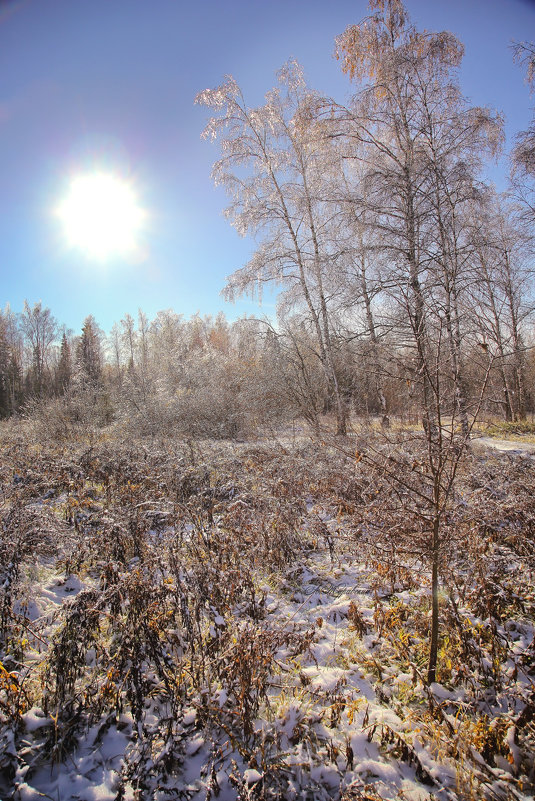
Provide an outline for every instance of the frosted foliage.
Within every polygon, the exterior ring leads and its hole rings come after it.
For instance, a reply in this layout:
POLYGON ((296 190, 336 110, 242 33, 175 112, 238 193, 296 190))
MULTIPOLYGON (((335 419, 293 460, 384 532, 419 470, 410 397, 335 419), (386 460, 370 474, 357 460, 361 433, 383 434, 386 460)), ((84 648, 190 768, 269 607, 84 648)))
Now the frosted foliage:
MULTIPOLYGON (((370 4, 372 14, 337 38, 336 55, 355 85, 355 96, 345 106, 308 88, 302 69, 293 59, 282 67, 262 106, 249 107, 233 79, 198 98, 214 112, 206 130, 217 139, 221 153, 213 168, 214 181, 225 188, 230 201, 225 215, 242 236, 255 236, 256 248, 248 263, 228 277, 224 293, 231 300, 245 293, 260 297, 267 283, 279 287, 278 307, 281 314, 306 317, 337 420, 337 429, 343 432, 346 399, 353 397, 356 380, 351 374, 344 342, 362 341, 369 369, 374 368, 373 393, 384 415, 389 405, 381 385, 399 370, 384 360, 390 346, 399 346, 411 355, 403 356, 429 419, 439 419, 446 409, 468 432, 468 347, 476 347, 483 328, 473 290, 481 279, 481 260, 473 234, 490 196, 480 177, 484 161, 498 154, 503 144, 503 119, 489 109, 470 105, 460 91, 457 72, 465 49, 452 32, 417 32, 400 0, 377 0, 370 4)), ((519 365, 519 336, 513 347, 519 365)), ((524 186, 518 190, 524 200, 529 195, 524 186)), ((488 369, 480 365, 480 378, 488 369)))
POLYGON ((262 246, 252 260, 246 273, 242 270, 237 281, 229 279, 228 290, 234 292, 238 284, 243 292, 246 288, 248 272, 251 287, 258 286, 258 280, 299 281, 308 280, 311 267, 318 269, 318 252, 314 253, 312 228, 326 229, 325 221, 321 219, 325 204, 311 194, 321 183, 321 176, 329 170, 334 159, 328 142, 313 139, 298 115, 303 106, 315 95, 306 88, 301 67, 292 61, 285 65, 278 74, 279 86, 267 93, 265 106, 248 109, 234 82, 228 82, 217 89, 201 93, 197 100, 222 113, 210 120, 206 129, 212 136, 219 136, 222 157, 214 164, 213 180, 226 188, 231 200, 226 214, 241 235, 258 234, 269 239, 269 251, 279 241, 278 251, 266 259, 267 248, 262 246))
POLYGON ((301 65, 294 59, 291 59, 281 67, 277 74, 278 83, 284 86, 288 86, 290 91, 296 91, 305 85, 304 71, 301 65))
POLYGON ((332 139, 319 134, 316 126, 310 124, 310 108, 319 103, 319 97, 306 86, 301 67, 291 60, 278 72, 278 86, 267 93, 265 105, 255 108, 249 108, 232 80, 216 89, 202 94, 197 99, 218 113, 208 124, 204 134, 219 137, 222 157, 214 165, 213 180, 224 186, 231 200, 226 214, 241 235, 254 234, 259 241, 259 247, 247 265, 229 277, 224 292, 231 299, 243 293, 260 294, 265 282, 274 282, 295 299, 296 305, 306 308, 315 328, 319 357, 339 409, 341 405, 335 372, 329 316, 329 287, 333 282, 336 219, 339 210, 331 197, 324 195, 326 176, 340 175, 342 169, 340 151, 332 139))

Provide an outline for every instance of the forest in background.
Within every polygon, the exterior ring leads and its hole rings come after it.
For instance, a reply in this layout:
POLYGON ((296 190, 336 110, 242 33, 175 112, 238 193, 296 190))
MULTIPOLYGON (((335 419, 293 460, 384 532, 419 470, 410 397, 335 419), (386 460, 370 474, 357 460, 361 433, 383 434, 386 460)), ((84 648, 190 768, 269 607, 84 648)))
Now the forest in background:
MULTIPOLYGON (((332 424, 335 400, 322 364, 313 330, 303 316, 294 314, 276 324, 266 320, 245 317, 229 323, 221 312, 216 318, 196 314, 188 320, 170 310, 160 312, 152 322, 140 309, 137 320, 127 314, 106 338, 93 317, 87 317, 79 337, 62 332, 50 310, 37 303, 17 315, 9 310, 0 311, 0 408, 3 418, 32 419, 43 435, 59 442, 87 429, 100 430, 113 425, 133 435, 240 439, 295 423, 306 424, 315 434, 332 424)), ((332 335, 336 383, 342 399, 347 423, 379 418, 386 426, 394 418, 413 425, 422 420, 422 385, 411 346, 397 344, 391 334, 370 340, 367 331, 336 327, 332 335)), ((501 298, 495 328, 483 326, 487 319, 474 314, 475 327, 470 345, 465 342, 463 379, 470 399, 477 398, 480 422, 532 420, 535 365, 528 324, 529 296, 521 296, 525 308, 513 307, 513 318, 521 318, 516 341, 507 320, 509 310, 501 298)), ((451 414, 452 392, 442 413, 451 414)), ((522 425, 510 429, 522 432, 522 425)))

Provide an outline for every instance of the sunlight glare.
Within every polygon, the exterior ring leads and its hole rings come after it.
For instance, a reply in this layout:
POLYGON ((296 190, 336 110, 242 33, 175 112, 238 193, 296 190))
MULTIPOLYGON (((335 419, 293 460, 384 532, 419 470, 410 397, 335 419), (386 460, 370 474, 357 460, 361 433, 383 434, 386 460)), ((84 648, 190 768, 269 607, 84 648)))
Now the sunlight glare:
POLYGON ((77 176, 72 179, 66 196, 55 212, 62 223, 68 245, 81 251, 92 260, 104 261, 113 257, 133 257, 138 250, 139 239, 146 213, 139 207, 136 196, 131 186, 123 179, 111 173, 94 172, 77 176))

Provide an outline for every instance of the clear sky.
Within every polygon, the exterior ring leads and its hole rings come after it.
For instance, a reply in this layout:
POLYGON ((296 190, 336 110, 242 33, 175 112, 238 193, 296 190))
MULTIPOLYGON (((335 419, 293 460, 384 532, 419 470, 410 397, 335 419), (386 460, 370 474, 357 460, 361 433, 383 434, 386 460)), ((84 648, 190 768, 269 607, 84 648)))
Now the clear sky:
MULTIPOLYGON (((228 305, 219 297, 226 276, 246 262, 255 243, 240 238, 221 214, 227 202, 223 191, 212 186, 209 173, 219 149, 200 139, 208 111, 193 104, 197 92, 219 84, 227 73, 234 75, 250 103, 259 103, 275 82, 275 72, 291 56, 301 62, 311 86, 343 101, 352 87, 333 57, 334 37, 367 14, 366 0, 95 0, 0 0, 0 305, 21 311, 24 299, 49 306, 59 322, 78 332, 85 317, 91 313, 106 331, 127 312, 135 316, 139 306, 152 318, 159 309, 172 308, 183 314, 213 314, 222 309, 231 320, 245 311, 258 314, 258 306, 248 301, 228 305), (53 214, 65 193, 71 177, 96 167, 127 177, 147 215, 143 249, 134 258, 120 257, 103 264, 65 247, 60 222, 53 214)), ((529 95, 521 68, 512 62, 511 40, 535 40, 535 3, 524 0, 406 0, 406 6, 418 28, 453 30, 467 48, 461 75, 462 89, 474 104, 492 106, 505 114, 509 147, 516 132, 527 127, 535 100, 529 95)), ((492 171, 499 188, 505 188, 505 163, 492 171)), ((261 311, 273 311, 268 299, 261 311)))

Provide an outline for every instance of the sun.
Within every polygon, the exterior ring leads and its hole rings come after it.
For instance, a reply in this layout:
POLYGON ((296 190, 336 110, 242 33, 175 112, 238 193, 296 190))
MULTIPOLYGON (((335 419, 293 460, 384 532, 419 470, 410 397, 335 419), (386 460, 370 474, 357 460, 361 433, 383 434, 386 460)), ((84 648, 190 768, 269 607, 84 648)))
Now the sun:
POLYGON ((56 209, 56 213, 62 224, 67 245, 84 253, 88 258, 98 261, 106 261, 113 258, 132 258, 139 252, 140 238, 147 213, 140 207, 133 186, 126 180, 112 173, 100 172, 92 172, 85 174, 80 174, 72 178, 65 197, 56 209))

